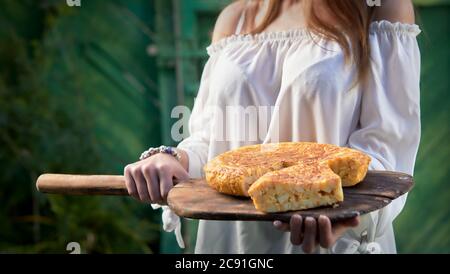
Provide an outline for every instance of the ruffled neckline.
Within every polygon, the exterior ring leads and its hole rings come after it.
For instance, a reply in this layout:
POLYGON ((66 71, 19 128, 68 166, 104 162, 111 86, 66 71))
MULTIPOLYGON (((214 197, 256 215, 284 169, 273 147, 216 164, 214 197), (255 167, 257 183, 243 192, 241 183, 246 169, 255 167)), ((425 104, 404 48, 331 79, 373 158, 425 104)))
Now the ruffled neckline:
MULTIPOLYGON (((293 29, 282 31, 264 32, 256 34, 249 34, 231 35, 211 44, 207 49, 208 54, 211 55, 220 51, 230 44, 238 42, 259 42, 279 40, 282 41, 291 41, 301 39, 307 37, 312 37, 317 36, 305 27, 301 28, 293 29)), ((421 33, 420 27, 415 24, 410 24, 398 22, 394 23, 386 20, 372 22, 369 29, 370 34, 389 32, 399 35, 409 35, 416 36, 421 33)))
POLYGON ((399 34, 403 34, 415 36, 420 35, 421 31, 420 27, 416 24, 410 24, 398 22, 393 23, 389 21, 383 20, 381 21, 375 21, 371 23, 370 28, 370 33, 385 32, 391 32, 399 34))

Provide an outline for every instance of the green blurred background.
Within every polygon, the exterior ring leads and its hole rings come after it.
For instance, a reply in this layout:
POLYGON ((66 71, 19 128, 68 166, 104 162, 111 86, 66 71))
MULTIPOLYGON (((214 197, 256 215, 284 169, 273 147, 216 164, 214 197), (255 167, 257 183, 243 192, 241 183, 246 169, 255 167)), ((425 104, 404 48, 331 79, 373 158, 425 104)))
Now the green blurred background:
MULTIPOLYGON (((210 43, 210 34, 218 13, 229 1, 213 0, 81 0, 82 7, 69 7, 64 0, 1 0, 0 16, 0 253, 67 253, 66 246, 68 242, 80 242, 83 253, 169 253, 192 252, 195 241, 196 221, 185 221, 183 228, 188 247, 183 251, 178 248, 173 235, 161 231, 159 212, 128 198, 108 197, 69 197, 42 195, 35 190, 35 180, 39 174, 49 172, 87 174, 121 174, 124 164, 134 161, 146 147, 173 143, 170 137, 170 127, 175 120, 170 117, 172 107, 179 104, 192 106, 203 67, 207 57, 205 47, 210 43)), ((450 190, 446 184, 449 177, 450 148, 448 143, 450 99, 449 0, 424 0, 416 2, 418 22, 424 32, 419 38, 422 54, 422 140, 415 172, 416 186, 410 194, 407 206, 395 222, 398 250, 402 253, 450 253, 450 190)))

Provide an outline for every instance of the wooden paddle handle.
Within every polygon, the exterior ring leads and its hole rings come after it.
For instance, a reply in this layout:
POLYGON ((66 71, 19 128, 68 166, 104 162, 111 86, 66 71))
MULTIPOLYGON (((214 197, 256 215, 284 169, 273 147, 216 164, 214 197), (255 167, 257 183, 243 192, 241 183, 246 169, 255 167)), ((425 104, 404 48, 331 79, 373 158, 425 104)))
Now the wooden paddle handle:
MULTIPOLYGON (((127 196, 129 195, 126 187, 124 176, 106 175, 76 175, 54 174, 43 174, 37 179, 36 186, 39 192, 50 194, 77 195, 104 195, 127 196)), ((178 180, 174 179, 173 181, 174 185, 179 184, 178 180)))
POLYGON ((43 174, 38 179, 36 184, 37 188, 40 192, 51 194, 80 195, 120 195, 127 196, 128 192, 126 188, 125 180, 123 176, 101 175, 74 175, 52 174, 43 174))

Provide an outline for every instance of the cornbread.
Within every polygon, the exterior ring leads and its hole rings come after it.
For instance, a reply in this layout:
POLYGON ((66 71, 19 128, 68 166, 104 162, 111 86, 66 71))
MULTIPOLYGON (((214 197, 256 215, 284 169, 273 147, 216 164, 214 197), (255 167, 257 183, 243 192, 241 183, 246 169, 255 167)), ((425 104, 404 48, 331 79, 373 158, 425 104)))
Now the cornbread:
POLYGON ((247 146, 221 154, 206 164, 204 168, 206 179, 209 185, 220 192, 231 195, 251 197, 256 208, 261 211, 268 212, 279 212, 304 209, 335 204, 344 200, 342 187, 356 185, 364 179, 370 162, 370 157, 361 152, 352 149, 326 144, 303 142, 293 143, 284 143, 247 146))

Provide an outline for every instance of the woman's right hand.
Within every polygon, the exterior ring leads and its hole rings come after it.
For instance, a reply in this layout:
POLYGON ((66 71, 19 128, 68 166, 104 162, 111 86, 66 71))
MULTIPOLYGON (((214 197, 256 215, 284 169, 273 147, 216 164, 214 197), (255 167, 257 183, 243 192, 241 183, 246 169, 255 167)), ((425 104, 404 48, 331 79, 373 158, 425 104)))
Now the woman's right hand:
POLYGON ((166 204, 168 193, 174 185, 173 180, 175 178, 179 180, 189 179, 188 173, 181 163, 171 155, 160 153, 146 159, 126 166, 124 170, 126 185, 129 195, 142 202, 154 204, 166 204))

